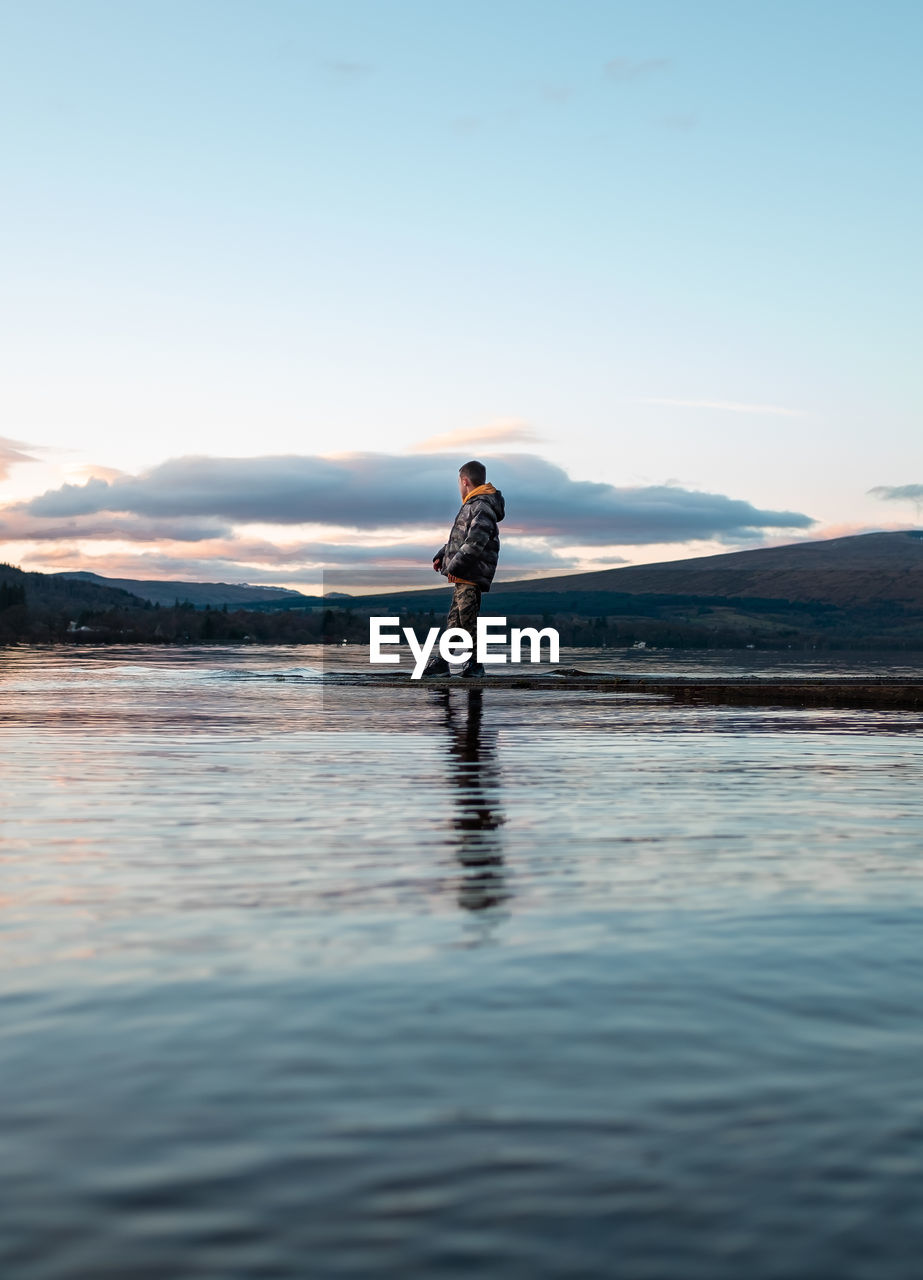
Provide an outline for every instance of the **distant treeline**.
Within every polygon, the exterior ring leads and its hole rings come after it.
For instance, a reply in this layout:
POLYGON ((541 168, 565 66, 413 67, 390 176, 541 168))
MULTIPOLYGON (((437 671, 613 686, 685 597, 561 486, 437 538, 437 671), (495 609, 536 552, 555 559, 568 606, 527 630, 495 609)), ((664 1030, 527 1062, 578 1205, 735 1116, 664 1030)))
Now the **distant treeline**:
MULTIPOLYGON (((179 601, 169 607, 139 601, 136 605, 104 608, 56 609, 40 604, 30 605, 21 588, 8 588, 0 582, 0 644, 20 643, 119 644, 181 644, 258 642, 291 644, 341 641, 342 624, 334 623, 334 611, 301 613, 286 611, 275 613, 237 609, 198 609, 190 602, 179 601)), ((367 619, 362 628, 364 640, 368 638, 367 619)))
MULTIPOLYGON (((555 626, 563 645, 626 648, 641 642, 655 648, 786 648, 923 650, 923 621, 918 610, 896 604, 843 608, 823 603, 810 604, 743 598, 636 595, 608 593, 496 593, 484 598, 483 613, 507 618, 510 625, 555 626)), ((0 644, 22 643, 117 644, 368 643, 371 598, 321 609, 197 607, 179 599, 171 606, 151 604, 124 591, 0 566, 0 644)), ((422 635, 430 627, 444 624, 447 593, 436 608, 412 595, 384 602, 390 613, 422 635)))

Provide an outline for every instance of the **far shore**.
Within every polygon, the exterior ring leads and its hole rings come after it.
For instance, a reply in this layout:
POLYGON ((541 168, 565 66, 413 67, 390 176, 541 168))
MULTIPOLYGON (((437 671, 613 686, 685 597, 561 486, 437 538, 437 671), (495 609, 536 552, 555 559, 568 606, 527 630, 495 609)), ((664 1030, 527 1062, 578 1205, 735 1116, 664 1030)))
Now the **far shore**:
POLYGON ((648 677, 601 675, 572 668, 555 668, 542 675, 513 672, 470 680, 452 677, 411 680, 409 673, 363 674, 329 673, 324 676, 324 684, 369 686, 410 689, 479 689, 590 692, 604 694, 658 696, 682 703, 747 705, 912 711, 923 710, 923 677, 891 677, 843 676, 768 677, 760 676, 724 677, 648 677))

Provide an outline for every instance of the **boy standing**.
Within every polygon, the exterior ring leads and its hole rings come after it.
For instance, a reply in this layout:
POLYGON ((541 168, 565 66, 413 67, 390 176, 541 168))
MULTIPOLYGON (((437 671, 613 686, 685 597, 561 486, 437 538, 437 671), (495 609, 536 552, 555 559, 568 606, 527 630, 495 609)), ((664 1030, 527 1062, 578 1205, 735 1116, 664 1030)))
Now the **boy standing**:
MULTIPOLYGON (((502 493, 486 480, 486 469, 480 461, 470 461, 459 468, 459 487, 462 503, 446 543, 433 557, 433 568, 454 584, 453 600, 446 621, 446 628, 461 627, 475 637, 482 592, 489 591, 496 570, 500 547, 498 524, 505 516, 505 505, 502 493)), ((450 675, 450 665, 437 653, 423 672, 424 676, 450 675)), ((473 652, 459 673, 466 678, 484 676, 484 669, 473 652)))

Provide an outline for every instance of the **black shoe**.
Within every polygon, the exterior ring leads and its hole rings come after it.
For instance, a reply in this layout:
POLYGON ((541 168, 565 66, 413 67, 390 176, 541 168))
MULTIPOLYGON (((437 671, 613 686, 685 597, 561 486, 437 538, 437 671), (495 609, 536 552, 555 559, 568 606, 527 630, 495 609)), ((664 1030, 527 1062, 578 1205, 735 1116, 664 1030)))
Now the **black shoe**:
POLYGON ((452 673, 449 664, 440 656, 435 656, 429 663, 421 673, 422 677, 433 677, 448 676, 452 673))
POLYGON ((461 678, 480 678, 485 676, 485 670, 483 664, 476 662, 472 656, 466 661, 459 674, 461 678))

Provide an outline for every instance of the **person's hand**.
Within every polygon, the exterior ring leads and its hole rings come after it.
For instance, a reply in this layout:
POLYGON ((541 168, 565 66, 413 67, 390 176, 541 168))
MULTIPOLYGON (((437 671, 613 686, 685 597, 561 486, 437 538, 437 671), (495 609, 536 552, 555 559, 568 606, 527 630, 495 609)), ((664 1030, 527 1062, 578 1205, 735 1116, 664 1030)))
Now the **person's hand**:
POLYGON ((437 573, 441 572, 441 560, 437 557, 433 557, 433 568, 437 573))

